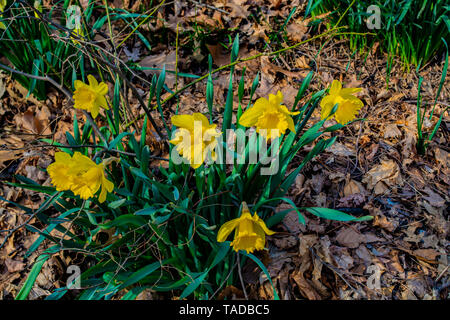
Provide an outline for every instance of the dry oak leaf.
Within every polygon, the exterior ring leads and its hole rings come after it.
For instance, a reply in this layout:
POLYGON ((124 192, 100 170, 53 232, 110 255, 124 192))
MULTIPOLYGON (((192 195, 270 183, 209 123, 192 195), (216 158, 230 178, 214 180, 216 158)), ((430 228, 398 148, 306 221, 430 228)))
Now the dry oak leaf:
POLYGON ((327 152, 330 152, 337 156, 347 157, 349 156, 353 156, 356 154, 354 149, 352 149, 341 143, 337 142, 327 149, 327 152))
MULTIPOLYGON (((391 160, 381 160, 381 164, 374 167, 369 171, 366 174, 362 181, 364 183, 366 183, 369 189, 374 189, 378 185, 379 187, 381 182, 386 184, 387 186, 392 187, 396 185, 403 185, 403 180, 401 176, 399 167, 395 161, 391 160)), ((374 190, 379 192, 381 190, 374 190)))
POLYGON ((227 64, 230 63, 230 52, 227 51, 222 45, 218 44, 213 45, 207 44, 206 45, 206 46, 210 53, 214 63, 219 67, 227 64))
POLYGON ((383 241, 383 239, 377 237, 373 234, 369 233, 367 234, 363 234, 358 232, 353 228, 347 227, 343 227, 338 233, 336 237, 336 241, 340 244, 346 247, 351 248, 357 248, 362 243, 368 243, 380 241, 383 241))
POLYGON ((295 66, 300 69, 310 69, 310 66, 308 62, 305 57, 306 56, 299 56, 295 61, 295 66))
POLYGON ((21 271, 24 269, 25 264, 22 262, 8 258, 5 260, 5 264, 7 268, 8 272, 12 273, 16 272, 21 271))
POLYGON ((322 299, 320 295, 318 294, 314 288, 303 275, 303 272, 297 271, 296 271, 291 274, 291 277, 297 285, 300 292, 309 300, 320 300, 322 299))
POLYGON ((398 222, 394 220, 391 221, 386 218, 386 216, 382 215, 376 215, 374 219, 373 226, 378 226, 390 232, 393 232, 397 227, 398 226, 398 222))
POLYGON ((352 179, 344 186, 344 196, 346 197, 355 194, 366 194, 367 192, 360 182, 359 182, 352 179))
POLYGON ((302 41, 307 34, 309 21, 305 20, 306 21, 297 21, 288 25, 286 29, 288 38, 294 41, 298 42, 302 41))
POLYGON ((438 163, 444 167, 450 167, 450 157, 448 152, 442 149, 438 148, 436 148, 434 152, 435 157, 438 163))
POLYGON ((307 37, 308 31, 308 24, 312 21, 318 20, 320 19, 324 19, 333 12, 328 12, 323 14, 303 20, 299 19, 292 23, 288 25, 286 29, 288 38, 294 41, 300 42, 300 41, 304 40, 305 34, 307 37))
POLYGON ((433 249, 418 249, 413 251, 399 246, 398 249, 399 249, 407 253, 416 257, 420 260, 424 261, 428 263, 434 263, 432 264, 440 263, 436 259, 437 257, 442 255, 443 254, 433 249))
POLYGON ((425 193, 429 195, 425 197, 425 196, 422 198, 429 202, 432 206, 437 207, 443 207, 445 204, 445 199, 444 199, 438 194, 433 191, 428 187, 427 186, 424 190, 425 193))
POLYGON ((50 120, 49 120, 51 115, 49 110, 46 106, 42 106, 39 110, 38 107, 31 107, 25 112, 21 115, 17 115, 14 117, 16 124, 20 127, 25 129, 29 132, 36 134, 40 134, 47 135, 52 133, 49 126, 50 120))
POLYGON ((263 39, 267 42, 269 42, 269 37, 266 35, 265 30, 266 32, 266 27, 261 25, 257 25, 250 29, 251 30, 253 30, 253 32, 249 37, 249 43, 251 44, 255 44, 258 40, 262 38, 263 39))
POLYGON ((414 255, 423 260, 427 262, 434 263, 436 263, 436 257, 441 255, 441 253, 433 249, 418 249, 414 251, 414 255))
POLYGON ((0 150, 0 168, 4 167, 3 163, 10 160, 13 160, 18 158, 22 155, 23 151, 24 150, 0 150))
POLYGON ((401 137, 402 133, 401 132, 398 128, 396 124, 390 124, 386 125, 384 133, 384 138, 396 138, 401 137))
MULTIPOLYGON (((165 52, 158 54, 148 56, 142 59, 139 64, 142 67, 157 68, 161 68, 164 64, 167 70, 175 71, 176 55, 175 49, 169 53, 165 53, 165 52)), ((166 83, 170 89, 175 85, 175 75, 172 73, 166 73, 166 83)), ((155 74, 159 75, 160 71, 156 70, 142 70, 147 75, 155 74)))

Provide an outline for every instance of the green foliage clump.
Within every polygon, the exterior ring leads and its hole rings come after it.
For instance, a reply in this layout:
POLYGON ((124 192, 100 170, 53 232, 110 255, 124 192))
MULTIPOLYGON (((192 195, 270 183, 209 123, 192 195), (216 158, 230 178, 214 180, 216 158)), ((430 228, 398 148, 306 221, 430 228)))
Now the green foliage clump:
POLYGON ((329 17, 331 26, 335 26, 339 20, 341 26, 347 26, 350 32, 362 33, 373 32, 376 36, 370 36, 358 34, 348 35, 351 51, 367 52, 375 42, 379 42, 381 49, 388 53, 388 62, 392 65, 393 58, 396 54, 408 69, 410 64, 418 67, 422 66, 436 55, 441 54, 445 51, 444 41, 449 38, 450 28, 449 12, 450 6, 445 0, 432 1, 428 0, 406 0, 398 1, 392 0, 358 1, 346 0, 342 1, 322 0, 309 0, 308 7, 306 14, 318 15, 331 12, 329 17), (369 30, 366 24, 367 18, 373 14, 366 11, 372 5, 380 7, 381 19, 381 28, 369 30), (348 7, 348 12, 343 16, 348 7))
MULTIPOLYGON (((121 292, 126 292, 122 299, 133 299, 146 288, 161 292, 171 292, 180 298, 191 297, 202 299, 212 299, 220 289, 236 281, 236 265, 251 259, 271 278, 264 265, 255 255, 241 251, 242 260, 230 248, 230 242, 217 243, 217 229, 226 222, 238 217, 241 203, 246 200, 252 212, 256 211, 269 227, 276 225, 289 211, 296 210, 300 224, 305 222, 302 212, 306 211, 322 218, 344 221, 363 221, 373 218, 368 216, 357 218, 333 209, 321 208, 299 208, 285 195, 305 164, 333 143, 337 137, 323 138, 323 134, 342 129, 341 123, 324 129, 325 119, 306 126, 326 90, 317 91, 306 103, 301 104, 313 75, 312 71, 304 80, 290 109, 299 112, 294 118, 296 132, 288 132, 282 136, 277 151, 280 169, 270 176, 261 174, 264 156, 256 163, 249 163, 248 157, 265 139, 258 134, 256 142, 245 139, 244 162, 238 162, 237 151, 224 144, 221 152, 231 154, 232 163, 202 165, 194 171, 188 163, 176 164, 170 157, 167 167, 152 168, 148 165, 154 157, 146 143, 146 118, 141 133, 121 131, 119 112, 121 80, 116 79, 112 108, 106 112, 108 126, 99 128, 107 143, 98 137, 88 121, 81 130, 75 118, 73 134, 67 132, 68 146, 59 146, 61 151, 71 154, 76 150, 99 161, 111 154, 121 159, 109 165, 108 178, 114 182, 115 188, 101 204, 96 197, 84 201, 70 191, 57 191, 52 187, 43 187, 28 179, 18 176, 21 182, 12 184, 47 194, 47 199, 34 215, 48 227, 40 230, 27 226, 41 235, 31 247, 28 254, 37 249, 45 238, 54 243, 38 260, 16 299, 26 298, 45 260, 53 253, 65 250, 82 253, 89 261, 89 267, 83 271, 80 277, 82 289, 77 299, 111 299, 121 292), (292 172, 287 173, 294 158, 305 145, 315 144, 292 172), (273 214, 275 207, 283 201, 291 205, 291 209, 273 214), (65 237, 57 237, 51 234, 52 229, 60 231, 65 237), (50 215, 48 207, 53 207, 58 213, 50 215), (70 222, 69 228, 64 222, 70 222)), ((242 105, 245 81, 242 75, 237 92, 233 90, 233 67, 231 67, 230 81, 223 118, 222 131, 237 129, 242 110, 249 106, 242 105), (234 95, 238 97, 239 103, 236 124, 232 120, 234 95)), ((164 67, 158 78, 153 77, 149 104, 155 97, 158 109, 162 112, 160 95, 164 89, 165 73, 164 67)), ((206 95, 211 121, 213 118, 213 83, 209 76, 206 95)), ((61 299, 74 283, 70 283, 56 290, 46 299, 61 299)), ((237 37, 233 45, 231 63, 237 59, 239 44, 237 37)), ((250 91, 250 102, 259 81, 256 76, 250 91)), ((173 129, 166 124, 167 135, 172 136, 173 129)), ((266 153, 267 158, 275 144, 271 144, 266 153)))

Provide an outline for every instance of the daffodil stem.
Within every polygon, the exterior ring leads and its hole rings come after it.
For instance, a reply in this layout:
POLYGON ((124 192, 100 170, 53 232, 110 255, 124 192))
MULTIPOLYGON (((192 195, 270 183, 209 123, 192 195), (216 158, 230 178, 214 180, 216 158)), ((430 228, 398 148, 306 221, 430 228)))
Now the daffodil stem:
POLYGON ((240 280, 243 292, 246 300, 248 300, 248 296, 246 290, 245 285, 242 274, 240 259, 240 255, 238 251, 236 254, 237 258, 238 275, 239 275, 240 280))

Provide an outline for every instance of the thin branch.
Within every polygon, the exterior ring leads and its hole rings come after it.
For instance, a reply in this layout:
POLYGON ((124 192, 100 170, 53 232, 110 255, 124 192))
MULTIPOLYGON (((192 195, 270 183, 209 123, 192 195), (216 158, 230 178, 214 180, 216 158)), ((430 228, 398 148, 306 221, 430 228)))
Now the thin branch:
MULTIPOLYGON (((25 226, 39 213, 48 207, 45 203, 41 206, 41 207, 29 216, 27 220, 23 223, 15 227, 10 229, 0 230, 0 233, 7 232, 9 232, 8 233, 3 241, 0 245, 0 249, 4 246, 7 241, 16 231, 25 226)), ((49 203, 56 197, 60 194, 60 192, 56 192, 55 194, 50 197, 47 201, 47 203, 49 203)))
POLYGON ((209 9, 215 10, 222 13, 229 15, 230 13, 224 10, 208 4, 197 2, 199 1, 191 0, 187 0, 189 1, 196 5, 196 6, 205 7, 209 9))

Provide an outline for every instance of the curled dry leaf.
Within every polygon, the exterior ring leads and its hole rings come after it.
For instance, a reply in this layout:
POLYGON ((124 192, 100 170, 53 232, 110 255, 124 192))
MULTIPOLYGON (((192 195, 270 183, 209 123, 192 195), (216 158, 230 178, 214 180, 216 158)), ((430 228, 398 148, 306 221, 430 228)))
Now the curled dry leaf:
POLYGON ((293 23, 289 24, 286 29, 288 38, 294 41, 298 42, 302 41, 306 36, 307 38, 308 22, 310 21, 303 20, 305 21, 298 20, 293 23))
POLYGON ((436 258, 441 255, 441 253, 433 249, 418 249, 413 252, 413 253, 416 257, 430 263, 437 263, 436 258))
POLYGON ((337 156, 347 157, 349 156, 353 156, 355 155, 355 151, 353 147, 351 150, 351 148, 341 143, 337 142, 330 146, 332 147, 327 148, 327 152, 330 152, 337 156))
POLYGON ((401 137, 402 133, 401 132, 398 128, 396 124, 390 124, 386 125, 384 133, 384 138, 396 138, 401 137))
POLYGON ((268 36, 266 35, 265 30, 266 32, 266 27, 261 25, 258 25, 251 29, 253 32, 249 37, 249 42, 250 44, 254 44, 260 39, 262 39, 267 42, 270 41, 268 36))
POLYGON ((352 179, 348 181, 348 182, 344 187, 344 196, 347 196, 345 197, 355 194, 361 194, 363 195, 367 193, 367 192, 361 183, 352 179))
POLYGON ((36 107, 31 107, 25 112, 21 115, 15 115, 15 121, 19 128, 23 129, 30 133, 42 135, 48 135, 52 133, 49 126, 50 120, 51 115, 49 110, 45 105, 40 108, 36 107))
POLYGON ((440 148, 436 148, 434 151, 435 158, 440 165, 445 168, 446 168, 450 167, 450 159, 449 152, 446 151, 440 148))
POLYGON ((230 63, 230 52, 226 51, 222 45, 221 44, 209 45, 211 44, 206 44, 207 49, 210 53, 214 63, 215 64, 219 67, 227 64, 230 63))
POLYGON ((5 264, 7 268, 8 272, 12 273, 16 272, 21 271, 24 269, 25 264, 22 262, 8 258, 5 260, 5 264))
POLYGON ((398 185, 403 185, 403 181, 401 176, 399 167, 395 161, 391 160, 382 160, 380 164, 374 167, 369 171, 366 174, 362 181, 367 184, 367 186, 370 190, 374 189, 375 194, 380 194, 386 191, 388 187, 394 187, 398 185))
POLYGON ((433 191, 428 187, 426 187, 424 191, 428 196, 425 197, 425 196, 422 198, 429 202, 432 206, 437 207, 443 207, 445 204, 445 199, 443 199, 440 195, 433 191))
POLYGON ((397 227, 398 226, 398 222, 395 220, 391 220, 386 218, 386 216, 382 215, 376 215, 374 219, 373 226, 378 226, 390 232, 393 232, 397 227))
POLYGON ((336 241, 342 245, 349 248, 356 248, 362 243, 369 243, 376 242, 385 240, 370 233, 363 233, 357 232, 354 228, 348 227, 343 227, 338 233, 336 237, 336 241))

